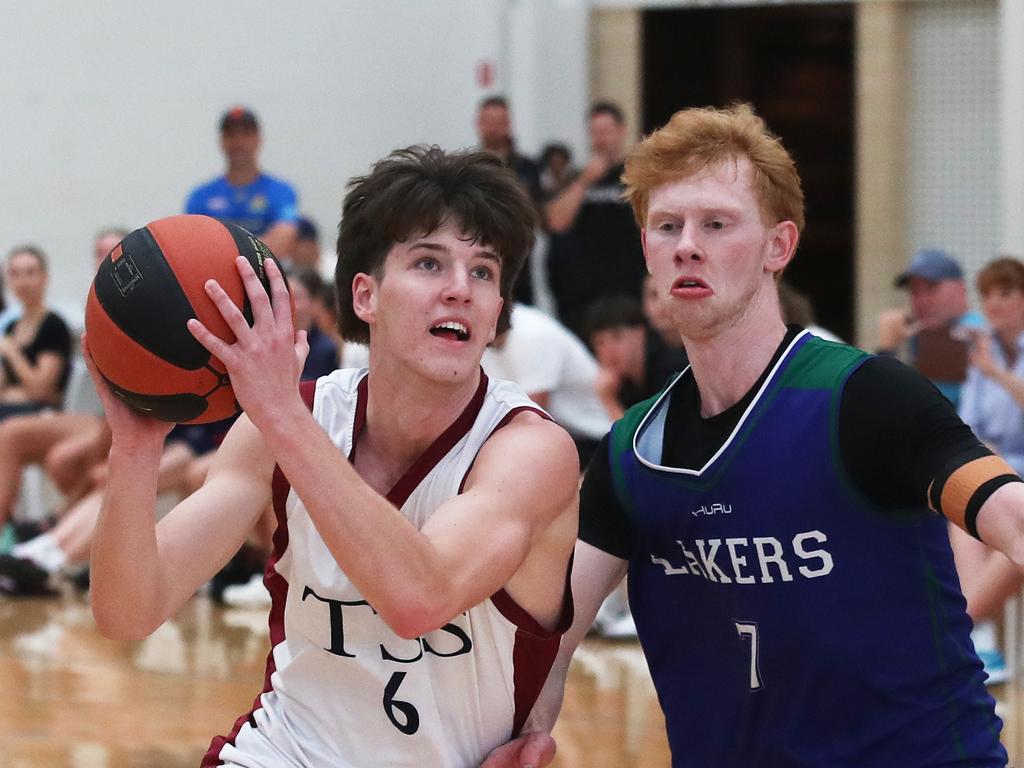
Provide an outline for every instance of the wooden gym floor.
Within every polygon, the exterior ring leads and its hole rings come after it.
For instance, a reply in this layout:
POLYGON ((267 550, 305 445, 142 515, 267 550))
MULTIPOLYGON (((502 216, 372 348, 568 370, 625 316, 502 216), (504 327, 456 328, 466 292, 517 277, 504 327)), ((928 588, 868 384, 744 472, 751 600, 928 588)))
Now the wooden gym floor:
MULTIPOLYGON (((143 642, 113 642, 97 634, 86 599, 69 594, 57 599, 0 600, 0 765, 4 768, 196 768, 213 735, 225 733, 261 689, 267 649, 265 611, 219 608, 203 597, 194 598, 178 616, 143 642)), ((670 763, 661 714, 637 643, 588 640, 574 657, 562 715, 554 734, 559 746, 556 768, 662 768, 670 763)), ((1013 764, 1024 765, 1024 686, 1019 679, 993 689, 1005 724, 1003 737, 1013 764)))

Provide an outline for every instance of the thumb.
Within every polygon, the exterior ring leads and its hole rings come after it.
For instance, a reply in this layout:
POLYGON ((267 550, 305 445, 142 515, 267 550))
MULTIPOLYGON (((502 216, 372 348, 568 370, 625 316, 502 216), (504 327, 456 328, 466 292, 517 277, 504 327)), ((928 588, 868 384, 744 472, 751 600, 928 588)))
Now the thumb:
POLYGON ((519 760, 521 768, 542 768, 547 765, 553 760, 556 749, 556 743, 549 734, 536 732, 528 735, 522 747, 519 760))

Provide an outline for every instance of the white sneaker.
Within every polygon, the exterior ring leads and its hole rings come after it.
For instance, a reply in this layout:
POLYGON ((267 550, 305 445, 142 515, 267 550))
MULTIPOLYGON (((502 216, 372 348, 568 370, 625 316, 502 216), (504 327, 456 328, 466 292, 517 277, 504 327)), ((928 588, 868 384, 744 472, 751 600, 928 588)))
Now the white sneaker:
POLYGON ((225 588, 223 594, 224 604, 235 607, 256 608, 265 608, 271 605, 271 595, 263 583, 263 574, 254 574, 247 583, 239 585, 231 585, 225 588))

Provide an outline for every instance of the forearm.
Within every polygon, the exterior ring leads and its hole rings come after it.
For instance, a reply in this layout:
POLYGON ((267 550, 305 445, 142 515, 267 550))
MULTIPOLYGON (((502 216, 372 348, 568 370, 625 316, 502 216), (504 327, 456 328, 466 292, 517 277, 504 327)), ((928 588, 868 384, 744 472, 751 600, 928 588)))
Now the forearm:
POLYGON ((578 179, 573 182, 561 193, 547 205, 545 211, 548 228, 554 233, 563 233, 571 227, 578 213, 583 201, 587 187, 583 179, 578 179))
POLYGON ((141 638, 151 633, 166 618, 161 615, 159 552, 157 542, 154 511, 156 499, 157 470, 163 445, 155 443, 127 448, 115 444, 111 451, 109 465, 109 480, 97 522, 91 555, 91 597, 93 612, 100 630, 107 636, 121 638, 141 638))
MULTIPOLYGON (((265 428, 263 433, 282 470, 308 511, 320 535, 339 566, 386 623, 402 635, 409 620, 408 612, 414 607, 428 616, 443 611, 450 588, 432 543, 404 517, 397 509, 364 481, 306 410, 304 416, 297 412, 281 421, 287 428, 265 428)), ((410 627, 409 634, 419 634, 410 627)))
POLYGON ((8 362, 18 378, 21 387, 30 400, 38 402, 50 402, 57 399, 56 381, 60 371, 39 362, 33 366, 19 349, 13 346, 7 355, 8 362))

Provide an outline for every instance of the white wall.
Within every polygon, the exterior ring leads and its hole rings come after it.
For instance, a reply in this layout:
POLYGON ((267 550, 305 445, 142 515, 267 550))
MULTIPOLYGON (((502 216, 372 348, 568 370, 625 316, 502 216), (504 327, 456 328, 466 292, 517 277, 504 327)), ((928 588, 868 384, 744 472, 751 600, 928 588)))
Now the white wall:
POLYGON ((263 166, 297 185, 303 210, 317 221, 329 245, 336 225, 345 181, 391 149, 420 141, 455 148, 474 144, 473 117, 477 101, 486 93, 507 90, 512 98, 516 128, 528 152, 555 136, 581 144, 585 101, 585 3, 562 0, 374 0, 309 0, 288 4, 234 0, 136 3, 131 0, 93 0, 88 3, 39 0, 33 3, 0 3, 0 110, 0 251, 23 241, 37 241, 52 255, 51 303, 78 314, 89 280, 89 249, 94 230, 109 223, 135 228, 153 219, 180 212, 188 188, 222 171, 216 122, 225 108, 238 102, 250 105, 263 121, 263 166), (487 89, 477 84, 476 68, 481 61, 493 62, 496 81, 487 89))

